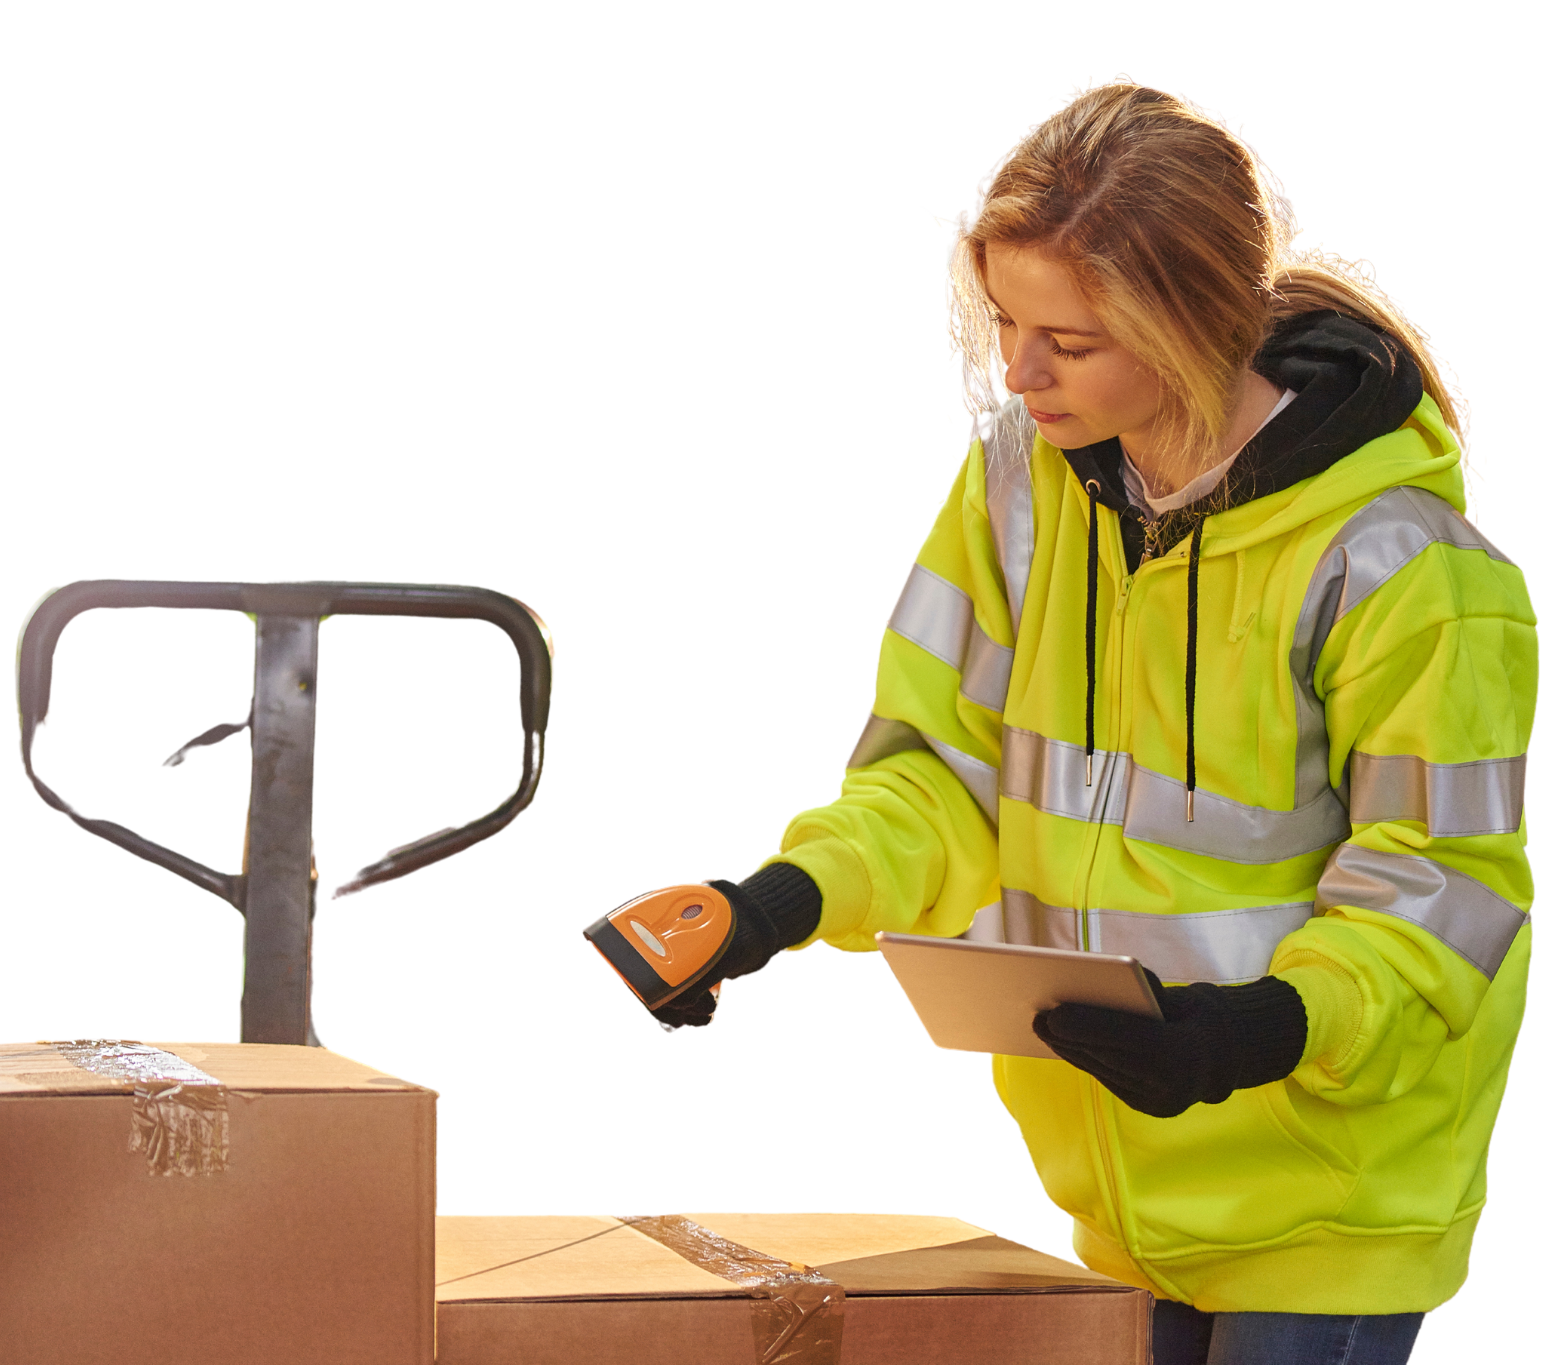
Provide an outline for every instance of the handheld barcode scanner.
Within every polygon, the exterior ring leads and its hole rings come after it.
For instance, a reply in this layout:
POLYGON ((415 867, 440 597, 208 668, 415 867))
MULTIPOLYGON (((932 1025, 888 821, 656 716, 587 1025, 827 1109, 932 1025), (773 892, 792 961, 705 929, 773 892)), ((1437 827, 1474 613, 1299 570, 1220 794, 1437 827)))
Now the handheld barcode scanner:
POLYGON ((734 916, 726 896, 708 885, 682 885, 645 894, 618 907, 583 932, 648 1009, 655 1010, 685 992, 723 954, 734 934, 734 916))

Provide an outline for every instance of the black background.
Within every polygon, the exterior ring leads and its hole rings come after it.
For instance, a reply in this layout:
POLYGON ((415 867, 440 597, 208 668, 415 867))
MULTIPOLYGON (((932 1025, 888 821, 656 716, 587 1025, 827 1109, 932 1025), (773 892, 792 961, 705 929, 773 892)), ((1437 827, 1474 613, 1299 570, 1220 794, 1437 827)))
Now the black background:
MULTIPOLYGON (((540 798, 510 830, 458 859, 319 913, 316 1015, 325 1044, 438 1089, 441 1212, 798 1208, 947 1212, 1066 1255, 1069 1222, 1047 1204, 981 1059, 932 1050, 880 960, 816 948, 731 987, 715 1027, 664 1037, 578 937, 581 923, 657 883, 749 873, 797 809, 829 800, 867 707, 880 627, 963 451, 967 425, 945 357, 940 276, 945 236, 915 205, 949 216, 972 200, 976 179, 1073 78, 1128 72, 1239 116, 1296 201, 1305 245, 1369 257, 1465 378, 1488 471, 1481 527, 1526 566, 1536 557, 1517 461, 1532 365, 1514 343, 1515 306, 1488 266, 1499 230, 1456 173, 1504 154, 1479 118, 1427 117, 1407 91, 1382 105, 1341 73, 1171 58, 1160 47, 1091 43, 979 82, 979 67, 818 62, 804 79, 751 89, 739 79, 582 87, 568 110, 537 100, 514 73, 354 69, 345 87, 324 68, 259 100, 220 99, 221 72, 192 77, 183 99, 149 86, 116 117, 60 118, 61 157, 38 157, 26 466, 15 486, 10 615, 75 577, 434 579, 494 586, 536 606, 557 637, 557 690, 540 798)), ((239 918, 218 900, 77 830, 33 797, 17 771, 8 823, 12 881, 0 1037, 237 1037, 239 918)), ((393 844, 481 813, 510 791, 520 759, 512 649, 484 624, 334 619, 322 629, 316 827, 324 893, 393 844)), ((218 867, 236 871, 249 765, 246 737, 159 769, 184 739, 248 706, 252 635, 240 616, 140 612, 84 615, 65 633, 36 769, 86 814, 110 817, 218 867)), ((1493 1150, 1490 1200, 1467 1289, 1429 1322, 1417 1361, 1508 1300, 1538 1100, 1528 1023, 1493 1150)))

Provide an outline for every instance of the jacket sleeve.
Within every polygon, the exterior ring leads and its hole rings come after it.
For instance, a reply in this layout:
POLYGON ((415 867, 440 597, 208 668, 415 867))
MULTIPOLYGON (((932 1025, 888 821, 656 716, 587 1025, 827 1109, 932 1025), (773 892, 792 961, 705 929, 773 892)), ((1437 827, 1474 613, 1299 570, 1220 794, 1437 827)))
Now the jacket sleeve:
POLYGON ((882 642, 874 708, 846 770, 841 795, 830 805, 799 814, 784 833, 779 860, 796 864, 822 889, 822 913, 816 937, 845 949, 870 950, 878 930, 955 936, 968 928, 976 911, 1000 897, 995 827, 1004 679, 1009 677, 1014 632, 985 506, 982 449, 977 442, 909 575, 882 642))
POLYGON ((1315 917, 1279 945, 1271 970, 1299 990, 1310 1018, 1309 1040, 1294 1079, 1317 1097, 1348 1106, 1378 1103, 1403 1095, 1428 1073, 1444 1044, 1472 1028, 1502 961, 1523 962, 1523 949, 1509 953, 1527 923, 1533 888, 1524 851, 1523 777, 1536 691, 1535 621, 1519 570, 1491 549, 1436 542, 1418 554, 1337 619, 1315 667, 1315 690, 1324 703, 1330 739, 1331 781, 1350 784, 1351 835, 1332 855, 1319 882, 1315 917))

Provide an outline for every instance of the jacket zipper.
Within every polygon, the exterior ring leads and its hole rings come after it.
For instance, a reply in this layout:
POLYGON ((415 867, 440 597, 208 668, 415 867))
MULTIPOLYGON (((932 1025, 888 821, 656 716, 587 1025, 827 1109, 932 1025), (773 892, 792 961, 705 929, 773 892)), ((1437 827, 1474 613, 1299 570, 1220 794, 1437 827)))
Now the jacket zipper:
MULTIPOLYGON (((1125 682, 1127 667, 1128 616, 1134 589, 1144 572, 1165 558, 1154 557, 1147 551, 1133 574, 1127 574, 1120 582, 1109 632, 1114 661, 1110 743, 1113 752, 1121 753, 1125 746, 1125 682)), ((1092 1083, 1093 1121, 1106 1184, 1105 1193, 1110 1205, 1122 1249, 1127 1256, 1134 1257, 1114 1157, 1115 1138, 1103 1098, 1105 1088, 1094 1079, 1092 1083)), ((1102 825, 1099 821, 1098 834, 1089 860, 1084 905, 1090 904, 1102 825)), ((1111 795, 1114 783, 1123 781, 1124 765, 1116 761, 1110 767, 1104 799, 1111 795)), ((1123 563, 1122 539, 1117 550, 1123 563)))
MULTIPOLYGON (((1104 648, 1112 666, 1109 674, 1111 709, 1105 720, 1106 748, 1117 754, 1122 732, 1124 677, 1124 633, 1125 615, 1136 575, 1127 573, 1119 581, 1113 608, 1109 613, 1104 648)), ((1099 819, 1093 826, 1087 857, 1077 929, 1078 944, 1084 952, 1094 948, 1090 941, 1090 920, 1085 908, 1091 905, 1092 889, 1104 823, 1099 819)), ((1121 782, 1123 765, 1112 759, 1105 767, 1101 789, 1097 793, 1095 809, 1101 814, 1107 807, 1117 783, 1121 782)), ((1107 524, 1112 532, 1110 547, 1117 565, 1123 567, 1125 562, 1122 538, 1116 520, 1107 524)))
MULTIPOLYGON (((1109 622, 1106 641, 1113 667, 1110 678, 1112 698, 1110 740, 1111 752, 1117 753, 1123 712, 1123 622, 1135 575, 1126 575, 1121 581, 1109 622)), ((1106 767, 1096 807, 1100 814, 1107 809, 1117 783, 1122 781, 1122 765, 1114 759, 1106 767)), ((1090 905, 1092 884, 1104 823, 1098 819, 1090 851, 1083 907, 1090 905)), ((1083 951, 1092 951, 1095 945, 1090 943, 1090 920, 1084 910, 1078 928, 1078 938, 1083 951)))
MULTIPOLYGON (((1148 550, 1132 573, 1123 574, 1109 623, 1109 642, 1114 665, 1111 673, 1109 747, 1116 756, 1124 750, 1124 645, 1130 600, 1135 582, 1152 557, 1148 550)), ((1102 1171, 1119 1240, 1119 1249, 1130 1257, 1129 1232, 1124 1224, 1124 1204, 1119 1195, 1119 1179, 1113 1158, 1113 1130, 1102 1101, 1103 1085, 1096 1077, 1088 1077, 1091 1081, 1091 1118, 1098 1134, 1098 1151, 1102 1157, 1102 1171)), ((1091 886, 1102 841, 1102 823, 1099 819, 1098 834, 1087 869, 1087 897, 1082 903, 1083 907, 1091 905, 1091 886)), ((1117 780, 1123 782, 1124 764, 1115 759, 1109 768, 1109 780, 1101 794, 1104 810, 1117 780)), ((1114 524, 1116 564, 1124 568, 1124 539, 1115 516, 1114 524)), ((1081 930, 1087 941, 1091 937, 1087 914, 1083 910, 1081 930)), ((1083 942, 1081 947, 1091 952, 1091 942, 1083 942)))

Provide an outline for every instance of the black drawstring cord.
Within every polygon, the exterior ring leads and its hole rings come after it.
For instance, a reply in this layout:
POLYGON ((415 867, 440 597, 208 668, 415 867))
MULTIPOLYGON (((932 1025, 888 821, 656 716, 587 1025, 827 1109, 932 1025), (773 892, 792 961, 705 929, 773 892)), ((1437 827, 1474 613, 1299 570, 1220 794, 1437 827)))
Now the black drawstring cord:
POLYGON ((1194 794, 1196 786, 1195 747, 1195 707, 1198 621, 1198 578, 1204 517, 1196 519, 1191 538, 1188 566, 1188 582, 1186 688, 1186 818, 1189 823, 1194 821, 1194 794))
POLYGON ((1088 553, 1087 574, 1087 608, 1085 636, 1087 688, 1086 709, 1085 782, 1087 788, 1092 786, 1095 728, 1096 632, 1099 546, 1098 548, 1098 515, 1097 502, 1101 489, 1097 480, 1088 480, 1085 486, 1089 501, 1088 553))

